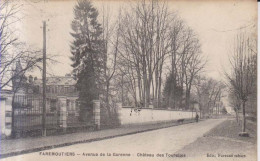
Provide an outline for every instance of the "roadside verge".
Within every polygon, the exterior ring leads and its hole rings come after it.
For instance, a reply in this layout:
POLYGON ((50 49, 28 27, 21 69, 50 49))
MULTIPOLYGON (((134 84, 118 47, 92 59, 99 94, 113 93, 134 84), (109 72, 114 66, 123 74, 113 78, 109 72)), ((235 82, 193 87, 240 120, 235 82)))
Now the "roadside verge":
POLYGON ((1 154, 0 159, 12 156, 23 154, 40 151, 50 149, 67 146, 75 144, 92 142, 117 137, 128 135, 135 134, 148 131, 156 130, 184 124, 192 123, 195 121, 190 119, 185 119, 182 123, 175 120, 167 122, 160 122, 149 124, 144 124, 129 126, 103 130, 90 132, 84 132, 68 134, 55 136, 39 137, 35 138, 29 137, 31 138, 12 139, 6 140, 1 140, 0 144, 2 149, 0 150, 1 154))

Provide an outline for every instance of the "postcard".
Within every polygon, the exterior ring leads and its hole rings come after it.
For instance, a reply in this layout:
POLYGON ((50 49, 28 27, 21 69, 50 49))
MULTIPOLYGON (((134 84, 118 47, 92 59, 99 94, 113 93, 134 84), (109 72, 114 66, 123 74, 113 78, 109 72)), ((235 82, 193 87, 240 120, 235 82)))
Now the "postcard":
POLYGON ((253 0, 199 0, 195 1, 181 0, 21 0, 2 0, 0 4, 0 46, 1 62, 0 66, 1 90, 0 96, 1 122, 0 161, 44 161, 48 160, 83 161, 165 161, 169 160, 186 161, 230 160, 257 161, 257 16, 257 2, 253 0))

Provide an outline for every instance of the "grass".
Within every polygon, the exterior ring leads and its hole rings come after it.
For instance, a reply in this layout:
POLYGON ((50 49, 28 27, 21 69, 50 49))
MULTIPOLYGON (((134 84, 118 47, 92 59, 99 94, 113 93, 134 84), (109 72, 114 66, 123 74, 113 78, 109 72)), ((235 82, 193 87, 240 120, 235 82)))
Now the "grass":
POLYGON ((235 120, 226 120, 221 124, 217 126, 204 135, 204 137, 224 137, 233 139, 237 140, 244 141, 252 143, 256 143, 257 133, 257 125, 251 122, 247 121, 246 127, 247 127, 246 131, 251 135, 248 137, 241 137, 238 135, 242 128, 235 120))
POLYGON ((256 149, 257 137, 256 130, 257 128, 256 123, 253 123, 248 121, 247 124, 247 131, 250 135, 250 137, 242 137, 238 136, 238 133, 241 132, 241 125, 238 125, 236 121, 234 120, 227 120, 225 121, 209 131, 202 137, 197 139, 196 141, 186 146, 177 153, 183 153, 187 155, 185 156, 191 157, 202 156, 207 157, 207 154, 212 154, 216 155, 221 154, 243 154, 247 155, 247 157, 255 158, 256 156, 256 149))

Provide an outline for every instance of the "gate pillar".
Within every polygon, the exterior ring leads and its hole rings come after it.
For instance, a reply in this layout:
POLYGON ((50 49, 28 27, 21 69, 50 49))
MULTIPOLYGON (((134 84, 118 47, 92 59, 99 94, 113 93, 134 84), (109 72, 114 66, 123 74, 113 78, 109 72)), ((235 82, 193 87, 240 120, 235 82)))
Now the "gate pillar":
POLYGON ((117 111, 120 122, 121 125, 122 123, 122 103, 116 103, 116 111, 117 111))
MULTIPOLYGON (((12 131, 12 127, 13 123, 12 125, 13 117, 14 117, 13 114, 14 114, 12 110, 13 110, 12 107, 12 95, 8 95, 4 96, 3 100, 1 100, 1 106, 3 105, 5 106, 0 108, 2 109, 2 108, 4 109, 0 111, 5 113, 1 114, 4 118, 4 123, 2 128, 1 126, 2 130, 2 131, 6 137, 12 136, 11 135, 12 131)), ((2 124, 1 125, 2 127, 2 124)))
POLYGON ((60 96, 58 97, 59 105, 59 119, 58 117, 59 122, 59 126, 63 128, 64 130, 65 131, 67 127, 67 113, 66 100, 67 100, 65 96, 60 96))
POLYGON ((93 109, 94 123, 96 125, 96 129, 99 130, 100 128, 100 101, 98 100, 93 100, 93 109))

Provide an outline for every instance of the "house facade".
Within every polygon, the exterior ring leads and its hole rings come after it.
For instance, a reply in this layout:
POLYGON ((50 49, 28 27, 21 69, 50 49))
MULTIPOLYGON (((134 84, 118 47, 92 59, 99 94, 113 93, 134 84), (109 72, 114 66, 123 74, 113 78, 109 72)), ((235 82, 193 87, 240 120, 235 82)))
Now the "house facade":
MULTIPOLYGON (((46 78, 46 112, 49 119, 48 121, 54 120, 52 122, 56 123, 62 112, 67 116, 68 121, 73 123, 78 121, 79 112, 79 108, 78 97, 79 94, 76 88, 76 81, 73 76, 68 74, 64 76, 54 76, 46 78)), ((13 95, 13 104, 14 114, 18 116, 19 115, 35 115, 35 122, 39 122, 42 120, 36 117, 36 116, 41 114, 43 110, 42 111, 43 104, 42 99, 43 101, 42 95, 43 91, 42 80, 32 76, 27 77, 21 72, 22 68, 21 64, 17 61, 13 82, 13 87, 12 91, 13 95)), ((21 119, 17 119, 17 124, 21 123, 21 119)), ((23 122, 28 122, 27 120, 23 122)))
MULTIPOLYGON (((78 114, 79 109, 77 99, 78 101, 78 92, 75 86, 76 82, 76 81, 73 77, 69 75, 64 76, 47 77, 46 80, 46 111, 49 112, 57 111, 58 110, 59 102, 59 98, 67 99, 66 100, 67 113, 76 113, 78 114)), ((33 89, 29 89, 28 93, 30 94, 43 96, 42 95, 42 90, 43 92, 42 84, 42 80, 38 79, 34 79, 33 81, 31 77, 31 81, 29 78, 29 83, 33 85, 33 89)))
MULTIPOLYGON (((77 116, 79 112, 78 93, 78 92, 75 86, 76 82, 76 81, 73 77, 69 75, 64 75, 66 76, 62 76, 48 77, 46 79, 46 111, 47 113, 51 113, 59 111, 59 104, 60 99, 64 100, 65 99, 66 101, 67 113, 73 113, 77 116)), ((43 93, 42 80, 40 79, 34 78, 30 75, 28 79, 23 80, 23 83, 20 83, 20 87, 14 87, 19 90, 17 90, 14 95, 15 103, 16 108, 30 109, 34 109, 36 111, 42 111, 42 91, 43 93)))

